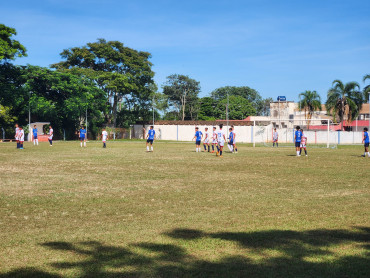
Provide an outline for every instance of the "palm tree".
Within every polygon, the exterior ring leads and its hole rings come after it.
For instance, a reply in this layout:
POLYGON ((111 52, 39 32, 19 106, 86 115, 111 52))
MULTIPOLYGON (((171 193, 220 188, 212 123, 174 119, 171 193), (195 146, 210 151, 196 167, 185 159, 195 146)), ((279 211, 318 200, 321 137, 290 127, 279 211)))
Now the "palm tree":
MULTIPOLYGON (((370 85, 367 85, 363 90, 364 95, 364 99, 366 102, 369 98, 370 92, 370 85)), ((363 77, 363 82, 365 82, 368 78, 370 81, 370 74, 368 74, 363 77)))
POLYGON ((304 108, 305 114, 305 119, 308 119, 307 124, 309 128, 310 120, 315 110, 321 110, 321 99, 319 95, 316 91, 311 91, 307 90, 304 92, 299 94, 300 99, 299 106, 300 110, 304 108))
POLYGON ((343 121, 345 117, 349 123, 358 116, 360 110, 364 102, 364 98, 359 85, 357 82, 349 82, 345 84, 339 80, 334 80, 332 84, 333 87, 328 91, 326 104, 325 104, 327 111, 332 113, 334 120, 338 117, 340 121, 341 125, 341 129, 343 129, 343 121))

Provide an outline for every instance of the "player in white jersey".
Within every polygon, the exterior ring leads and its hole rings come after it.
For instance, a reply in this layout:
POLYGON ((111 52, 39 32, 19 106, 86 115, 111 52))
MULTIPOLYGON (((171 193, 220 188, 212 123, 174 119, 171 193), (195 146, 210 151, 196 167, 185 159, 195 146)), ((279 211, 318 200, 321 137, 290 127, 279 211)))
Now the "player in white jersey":
POLYGON ((19 141, 19 131, 20 129, 18 124, 15 124, 15 139, 17 143, 17 149, 20 148, 19 141))
POLYGON ((307 142, 307 138, 303 132, 303 129, 301 129, 302 134, 300 146, 300 154, 299 152, 300 156, 303 148, 304 149, 305 155, 305 156, 309 156, 307 154, 307 145, 306 147, 307 142))
POLYGON ((217 141, 217 134, 216 127, 213 127, 212 142, 212 153, 214 153, 214 147, 216 146, 218 150, 217 141))
POLYGON ((204 150, 207 151, 207 146, 208 148, 208 152, 210 152, 210 144, 209 144, 210 142, 209 141, 210 135, 208 131, 208 129, 206 126, 204 134, 205 137, 203 142, 204 150))
POLYGON ((219 150, 216 154, 217 157, 219 155, 221 158, 222 156, 222 155, 224 144, 226 140, 226 138, 224 130, 222 130, 223 126, 223 124, 220 124, 219 127, 220 128, 217 132, 217 138, 219 150))
POLYGON ((275 127, 274 129, 273 136, 273 147, 275 146, 275 142, 277 147, 278 147, 278 136, 279 136, 277 131, 275 127))
POLYGON ((49 126, 49 135, 48 140, 50 144, 50 146, 52 146, 53 134, 53 130, 52 126, 49 126))
POLYGON ((108 138, 108 134, 105 128, 103 128, 102 132, 102 136, 103 148, 106 148, 106 142, 108 138))
POLYGON ((19 143, 19 149, 23 149, 24 137, 24 131, 22 127, 19 127, 18 137, 19 143))

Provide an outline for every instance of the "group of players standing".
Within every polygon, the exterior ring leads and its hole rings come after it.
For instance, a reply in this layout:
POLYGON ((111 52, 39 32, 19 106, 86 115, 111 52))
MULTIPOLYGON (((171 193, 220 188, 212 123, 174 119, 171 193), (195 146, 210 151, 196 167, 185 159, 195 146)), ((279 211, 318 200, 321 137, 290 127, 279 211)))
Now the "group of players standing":
POLYGON ((207 152, 214 153, 216 146, 217 151, 216 152, 216 156, 222 157, 224 146, 226 142, 231 153, 237 153, 236 140, 236 135, 234 130, 234 126, 229 127, 229 135, 227 139, 224 129, 223 131, 223 124, 220 123, 218 131, 216 127, 213 127, 213 132, 211 137, 207 127, 205 129, 204 134, 200 131, 198 127, 195 128, 195 134, 192 140, 196 139, 195 140, 196 144, 196 152, 201 152, 201 147, 200 147, 202 140, 203 142, 204 151, 207 152), (210 146, 212 146, 212 151, 210 151, 210 146), (212 142, 209 141, 212 137, 212 142), (203 139, 204 135, 204 141, 203 139))
MULTIPOLYGON (((17 149, 24 149, 23 144, 24 144, 25 134, 22 126, 19 126, 17 123, 15 126, 15 139, 17 143, 17 149)), ((34 127, 32 130, 32 140, 34 145, 38 145, 39 144, 38 139, 38 130, 35 124, 34 127)), ((49 127, 48 139, 50 146, 52 146, 53 134, 53 129, 51 125, 49 127)))

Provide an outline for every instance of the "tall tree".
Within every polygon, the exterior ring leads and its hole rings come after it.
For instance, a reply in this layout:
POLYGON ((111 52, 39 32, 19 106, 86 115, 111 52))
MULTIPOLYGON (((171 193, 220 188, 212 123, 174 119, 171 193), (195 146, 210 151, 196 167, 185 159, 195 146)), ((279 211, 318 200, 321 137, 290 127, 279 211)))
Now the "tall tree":
POLYGON ((0 61, 5 60, 13 60, 17 57, 20 57, 27 56, 26 51, 26 49, 19 41, 12 39, 12 36, 17 34, 15 29, 4 25, 5 24, 0 24, 0 61))
POLYGON ((198 95, 200 91, 200 87, 199 82, 184 75, 174 74, 167 77, 167 81, 163 87, 163 92, 168 98, 170 106, 176 110, 179 116, 181 115, 182 120, 184 121, 186 117, 186 111, 188 111, 188 115, 190 119, 194 119, 194 114, 192 114, 192 106, 197 105, 198 95), (191 107, 186 110, 187 109, 187 105, 191 107))
POLYGON ((127 110, 135 113, 139 110, 145 114, 151 102, 151 92, 149 85, 153 83, 153 79, 154 73, 151 69, 152 63, 148 60, 151 58, 151 54, 147 52, 138 51, 125 46, 119 41, 107 41, 103 39, 98 39, 98 41, 93 43, 87 43, 87 45, 82 47, 76 47, 64 50, 61 54, 61 57, 66 60, 55 64, 51 66, 59 70, 69 70, 76 74, 85 75, 94 80, 99 87, 106 92, 107 101, 111 104, 110 114, 106 116, 108 122, 115 127, 117 126, 117 114, 121 105, 120 105, 125 99, 127 110))
POLYGON ((200 99, 199 100, 199 105, 200 107, 198 115, 198 120, 204 120, 206 121, 215 120, 217 116, 216 115, 216 110, 217 103, 213 98, 209 97, 204 97, 200 99))
POLYGON ((299 94, 300 99, 299 106, 301 110, 304 109, 305 113, 305 119, 308 119, 308 127, 310 124, 310 119, 311 119, 314 112, 314 111, 321 110, 321 99, 319 95, 316 91, 312 91, 306 90, 306 91, 299 94))
POLYGON ((326 104, 325 104, 327 111, 331 113, 335 121, 336 117, 338 117, 341 123, 341 127, 343 130, 343 121, 345 117, 350 122, 357 117, 364 101, 363 95, 360 91, 360 85, 356 82, 349 82, 345 84, 339 80, 334 80, 332 84, 332 88, 328 91, 326 104))
MULTIPOLYGON (((226 87, 222 87, 218 88, 211 92, 211 97, 217 101, 219 101, 226 98, 228 96, 226 95, 233 96, 240 96, 244 98, 250 102, 255 107, 257 115, 266 115, 266 101, 261 96, 258 91, 247 86, 242 86, 238 87, 234 86, 224 86, 226 87)), ((268 101, 271 99, 266 100, 268 101)))
POLYGON ((242 96, 238 96, 232 95, 233 96, 229 96, 229 100, 227 100, 227 97, 221 100, 217 103, 216 112, 215 110, 217 118, 222 119, 226 119, 226 110, 228 107, 228 118, 231 120, 242 120, 251 115, 255 115, 257 110, 253 107, 252 103, 243 97, 242 96), (227 108, 227 104, 228 102, 228 106, 227 108))
MULTIPOLYGON (((370 90, 370 85, 368 85, 364 87, 363 91, 364 95, 364 98, 365 102, 369 100, 370 90)), ((363 78, 363 82, 367 82, 366 81, 368 78, 370 81, 370 74, 366 75, 363 78)))

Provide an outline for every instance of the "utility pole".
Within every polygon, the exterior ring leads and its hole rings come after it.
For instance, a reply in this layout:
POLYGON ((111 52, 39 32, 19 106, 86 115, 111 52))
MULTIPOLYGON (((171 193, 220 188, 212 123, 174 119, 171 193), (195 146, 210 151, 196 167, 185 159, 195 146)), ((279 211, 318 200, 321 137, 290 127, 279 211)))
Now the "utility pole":
POLYGON ((27 136, 28 141, 32 141, 30 140, 31 136, 31 114, 30 105, 30 101, 31 93, 33 92, 29 91, 29 113, 28 117, 29 115, 28 119, 29 117, 28 121, 29 125, 28 124, 29 128, 28 133, 28 138, 27 136))
POLYGON ((226 113, 227 126, 227 130, 228 132, 229 124, 229 117, 228 113, 229 103, 229 95, 227 92, 227 98, 226 113))

